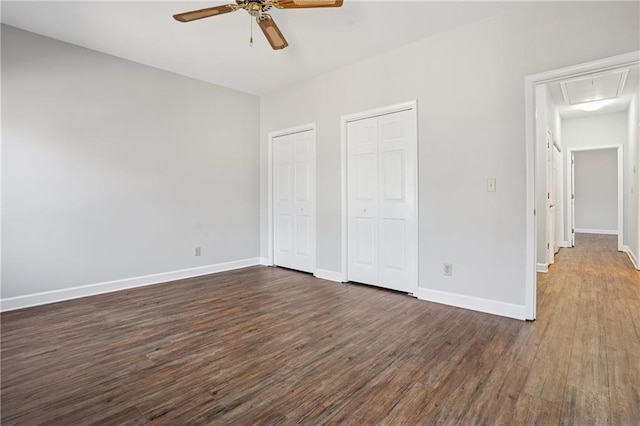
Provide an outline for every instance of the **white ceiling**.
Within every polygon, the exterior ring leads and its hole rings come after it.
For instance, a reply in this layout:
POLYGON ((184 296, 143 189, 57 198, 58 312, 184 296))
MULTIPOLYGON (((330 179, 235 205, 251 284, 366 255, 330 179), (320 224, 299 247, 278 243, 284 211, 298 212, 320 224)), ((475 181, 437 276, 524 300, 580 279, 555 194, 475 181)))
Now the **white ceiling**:
POLYGON ((46 2, 24 1, 2 1, 1 16, 2 23, 129 60, 257 95, 270 93, 289 85, 431 35, 525 6, 518 2, 487 2, 377 1, 345 0, 342 8, 275 10, 270 12, 289 43, 289 47, 281 51, 272 50, 257 26, 253 25, 254 45, 250 48, 249 39, 252 21, 245 10, 187 23, 176 22, 171 16, 176 13, 218 5, 226 2, 212 0, 191 2, 119 1, 50 1, 46 2))
POLYGON ((601 72, 583 76, 578 79, 569 79, 568 83, 579 83, 574 86, 576 99, 584 96, 584 100, 591 100, 606 99, 602 108, 595 111, 589 112, 582 111, 575 105, 571 105, 567 103, 563 95, 561 87, 562 81, 548 83, 548 87, 554 103, 555 103, 559 113, 562 118, 574 118, 590 115, 626 111, 629 107, 634 93, 638 93, 640 82, 640 75, 639 64, 634 65, 621 68, 618 70, 611 70, 607 72, 601 72), (624 70, 628 70, 624 86, 618 97, 610 98, 617 91, 618 77, 614 72, 624 70), (585 81, 595 83, 596 87, 591 90, 587 87, 580 86, 585 81))

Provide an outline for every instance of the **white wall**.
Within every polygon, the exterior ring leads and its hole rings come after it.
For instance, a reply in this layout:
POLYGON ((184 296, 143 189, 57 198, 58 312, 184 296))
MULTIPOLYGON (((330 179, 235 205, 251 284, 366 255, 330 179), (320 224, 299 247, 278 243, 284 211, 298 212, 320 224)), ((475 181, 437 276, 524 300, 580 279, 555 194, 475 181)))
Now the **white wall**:
POLYGON ((604 149, 602 150, 576 151, 574 157, 575 225, 576 232, 583 232, 613 234, 617 234, 618 222, 618 197, 617 149, 604 149))
POLYGON ((318 128, 318 188, 318 268, 341 272, 341 189, 340 116, 413 99, 418 99, 419 155, 419 272, 421 288, 455 295, 471 303, 480 297, 497 309, 519 307, 524 313, 525 293, 525 145, 524 76, 624 53, 639 49, 639 6, 636 2, 613 3, 545 3, 529 5, 529 9, 471 24, 419 41, 296 85, 261 99, 262 225, 262 253, 266 255, 267 132, 316 121, 318 128), (485 192, 488 177, 497 177, 497 193, 485 192), (453 277, 443 277, 442 265, 444 261, 453 263, 453 277))
POLYGON ((628 112, 615 112, 611 113, 595 114, 577 118, 566 118, 562 120, 562 134, 563 146, 569 149, 598 147, 605 145, 621 145, 626 144, 628 137, 628 112))
POLYGON ((240 260, 259 257, 259 101, 257 97, 151 68, 2 25, 2 299, 10 298, 240 260), (202 246, 202 257, 194 257, 194 246, 202 246))

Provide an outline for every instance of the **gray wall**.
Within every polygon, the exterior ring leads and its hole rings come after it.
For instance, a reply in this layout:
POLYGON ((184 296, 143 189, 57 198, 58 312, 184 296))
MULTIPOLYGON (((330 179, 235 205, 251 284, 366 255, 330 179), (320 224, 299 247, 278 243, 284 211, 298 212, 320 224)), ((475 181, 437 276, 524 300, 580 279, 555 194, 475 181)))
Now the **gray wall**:
POLYGON ((259 101, 257 97, 172 74, 2 25, 2 298, 12 297, 202 266, 259 256, 259 101), (194 246, 202 246, 202 257, 194 257, 194 246))
POLYGON ((575 226, 576 232, 585 231, 599 231, 605 233, 616 233, 618 224, 618 196, 617 188, 618 184, 617 165, 617 149, 606 149, 602 150, 578 151, 574 156, 575 162, 574 166, 575 214, 575 226))
POLYGON ((524 76, 624 53, 639 49, 639 6, 637 2, 603 3, 546 2, 532 5, 529 9, 467 25, 405 46, 293 86, 285 91, 261 97, 262 229, 262 253, 266 255, 267 185, 266 136, 268 132, 316 121, 317 125, 318 268, 330 271, 341 271, 341 197, 340 116, 413 99, 418 99, 419 155, 419 271, 420 287, 519 305, 525 303, 525 143, 524 76), (489 176, 497 178, 497 193, 486 193, 486 180, 489 176), (453 277, 443 277, 442 265, 444 261, 453 263, 453 277))

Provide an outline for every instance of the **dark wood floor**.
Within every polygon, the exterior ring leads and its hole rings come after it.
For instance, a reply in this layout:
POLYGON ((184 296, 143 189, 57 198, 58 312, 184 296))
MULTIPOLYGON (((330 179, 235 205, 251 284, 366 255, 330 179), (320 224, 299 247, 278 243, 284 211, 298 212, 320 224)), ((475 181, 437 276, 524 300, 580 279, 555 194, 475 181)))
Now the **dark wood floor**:
POLYGON ((640 424, 640 277, 624 254, 615 251, 615 237, 579 235, 576 249, 563 249, 548 274, 538 275, 538 321, 524 322, 420 301, 401 294, 365 286, 332 283, 287 270, 259 267, 10 312, 2 314, 1 416, 3 425, 146 424, 435 424, 640 424))

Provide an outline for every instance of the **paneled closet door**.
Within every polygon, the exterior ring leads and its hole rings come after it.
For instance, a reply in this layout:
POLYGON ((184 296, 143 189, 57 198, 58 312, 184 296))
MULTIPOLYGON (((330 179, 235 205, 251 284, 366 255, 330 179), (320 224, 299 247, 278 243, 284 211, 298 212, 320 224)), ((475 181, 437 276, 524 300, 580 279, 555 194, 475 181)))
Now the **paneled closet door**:
POLYGON ((348 123, 348 136, 347 140, 348 160, 348 213, 348 280, 357 282, 378 285, 379 277, 379 249, 378 237, 379 233, 378 206, 378 118, 370 118, 348 123))
POLYGON ((348 279, 354 281, 407 292, 414 292, 417 288, 417 142, 415 136, 415 115, 413 111, 402 111, 396 113, 350 122, 347 127, 348 183, 348 279))
POLYGON ((273 141, 274 187, 273 191, 274 199, 274 264, 280 266, 307 272, 315 273, 315 143, 313 130, 276 137, 273 141))

